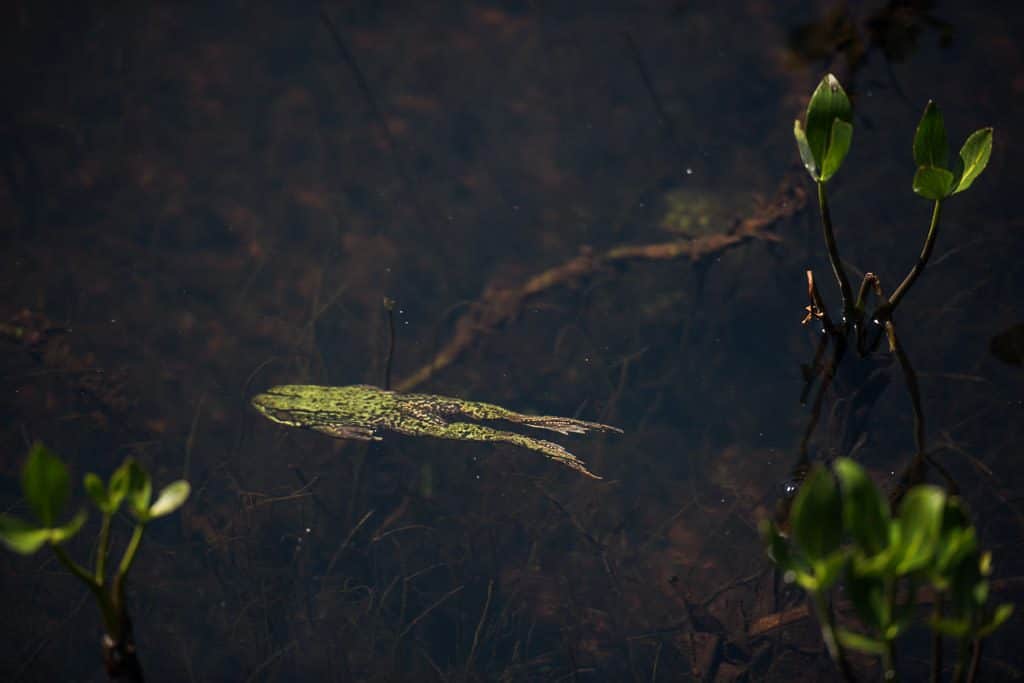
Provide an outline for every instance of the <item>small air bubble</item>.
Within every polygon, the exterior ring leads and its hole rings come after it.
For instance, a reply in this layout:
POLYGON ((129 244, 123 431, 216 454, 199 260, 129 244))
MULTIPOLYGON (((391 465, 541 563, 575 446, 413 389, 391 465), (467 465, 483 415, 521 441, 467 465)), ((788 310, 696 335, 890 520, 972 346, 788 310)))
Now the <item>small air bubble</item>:
POLYGON ((688 166, 685 170, 686 175, 692 175, 693 173, 693 169, 689 167, 688 166))

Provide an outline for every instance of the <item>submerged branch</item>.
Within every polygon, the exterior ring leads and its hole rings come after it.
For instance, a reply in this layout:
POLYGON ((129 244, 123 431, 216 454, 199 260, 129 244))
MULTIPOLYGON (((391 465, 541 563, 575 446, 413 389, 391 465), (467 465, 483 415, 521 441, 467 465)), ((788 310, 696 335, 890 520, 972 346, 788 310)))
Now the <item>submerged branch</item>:
POLYGON ((518 287, 507 289, 487 289, 455 323, 453 335, 432 360, 395 385, 397 391, 404 392, 415 388, 455 362, 482 336, 491 333, 510 320, 514 319, 528 300, 559 286, 570 286, 608 266, 632 261, 688 259, 694 262, 718 255, 753 240, 781 241, 771 229, 775 223, 796 213, 806 205, 806 193, 794 178, 785 178, 773 201, 759 208, 753 215, 741 221, 729 232, 705 236, 697 239, 638 245, 621 245, 600 253, 584 247, 576 257, 532 277, 518 287))

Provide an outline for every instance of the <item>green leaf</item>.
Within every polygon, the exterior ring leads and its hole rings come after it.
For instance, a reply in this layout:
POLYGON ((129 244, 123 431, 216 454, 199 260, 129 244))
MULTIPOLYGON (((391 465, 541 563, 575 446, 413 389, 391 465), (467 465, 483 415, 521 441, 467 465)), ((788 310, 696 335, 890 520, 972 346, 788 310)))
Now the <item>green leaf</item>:
POLYGON ((816 562, 813 565, 815 576, 816 577, 819 591, 826 590, 837 582, 847 564, 849 557, 849 553, 843 549, 839 549, 824 559, 816 562))
POLYGON ((25 496, 31 508, 41 522, 43 527, 53 527, 70 493, 70 480, 66 466, 61 460, 41 443, 36 442, 32 447, 22 473, 22 485, 25 496))
POLYGON ((151 478, 138 464, 133 458, 126 461, 128 477, 127 498, 133 514, 140 520, 147 517, 152 493, 151 478))
POLYGON ((918 167, 927 166, 946 168, 948 157, 948 139, 941 113, 933 101, 929 101, 922 116, 916 131, 913 144, 913 154, 915 163, 918 167))
POLYGON ((819 181, 818 167, 811 150, 805 133, 799 120, 794 121, 794 134, 802 162, 805 168, 815 181, 819 181))
POLYGON ((955 179, 953 173, 947 169, 931 166, 920 166, 916 172, 913 181, 913 191, 919 195, 932 200, 940 200, 952 195, 955 179))
POLYGON ((84 487, 87 493, 98 509, 107 514, 111 514, 109 496, 107 492, 106 487, 100 477, 94 473, 86 473, 84 480, 84 487))
POLYGON ((879 656, 884 654, 886 649, 885 642, 869 636, 851 631, 841 628, 837 628, 837 637, 841 645, 845 647, 869 654, 879 656))
POLYGON ((821 181, 828 181, 839 169, 849 150, 852 138, 853 126, 849 123, 837 118, 833 123, 829 144, 823 163, 821 181))
POLYGON ((794 539, 801 550, 812 564, 826 560, 839 546, 842 539, 842 508, 837 485, 832 473, 820 466, 816 466, 809 474, 795 500, 793 506, 791 519, 794 539))
POLYGON ((1004 603, 997 607, 991 619, 976 630, 976 637, 983 638, 989 636, 1012 616, 1014 609, 1014 605, 1009 603, 1004 603))
POLYGON ((796 569, 786 572, 784 578, 787 583, 795 582, 806 591, 813 594, 825 589, 823 589, 817 576, 810 572, 799 569, 796 569))
POLYGON ((49 529, 49 541, 55 544, 59 544, 68 540, 77 534, 87 519, 86 511, 82 510, 75 515, 71 521, 62 526, 49 529))
POLYGON ((0 541, 11 550, 19 554, 28 555, 35 553, 39 548, 47 542, 50 532, 47 528, 34 525, 18 518, 7 515, 0 515, 0 541))
POLYGON ((149 509, 149 518, 156 518, 168 515, 182 506, 189 496, 190 492, 190 486, 188 482, 184 480, 177 480, 162 489, 157 499, 149 509))
POLYGON ((891 520, 888 505, 862 467, 849 458, 838 458, 833 466, 838 477, 842 492, 844 525, 850 532, 862 552, 867 555, 875 555, 888 547, 889 537, 889 527, 891 520))
POLYGON ((816 163, 816 168, 823 169, 829 146, 833 133, 833 123, 838 119, 852 125, 852 109, 849 99, 834 75, 828 73, 818 85, 812 96, 808 106, 806 118, 806 136, 811 153, 816 163))
POLYGON ((128 492, 131 482, 131 472, 134 461, 129 458, 110 476, 108 491, 110 502, 115 512, 120 506, 128 492))
POLYGON ((901 503, 899 516, 900 534, 896 572, 901 575, 924 568, 932 559, 935 554, 941 530, 946 498, 946 494, 941 488, 931 485, 919 485, 910 490, 901 503))
POLYGON ((991 154, 993 129, 989 127, 974 132, 966 140, 959 154, 960 159, 963 165, 963 171, 955 190, 956 194, 969 188, 974 181, 978 177, 988 164, 991 154))
POLYGON ((971 631, 971 624, 969 619, 965 618, 948 618, 936 619, 932 618, 928 625, 934 630, 944 635, 957 639, 961 639, 967 637, 971 631))

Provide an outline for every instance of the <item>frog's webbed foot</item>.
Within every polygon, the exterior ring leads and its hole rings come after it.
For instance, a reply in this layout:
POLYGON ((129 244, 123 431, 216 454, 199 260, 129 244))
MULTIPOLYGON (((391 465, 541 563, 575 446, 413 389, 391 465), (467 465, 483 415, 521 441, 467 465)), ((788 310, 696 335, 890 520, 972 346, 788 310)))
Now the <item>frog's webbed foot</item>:
POLYGON ((311 428, 332 437, 342 439, 350 439, 368 441, 377 441, 382 440, 382 437, 376 435, 373 428, 339 424, 322 424, 311 428))
POLYGON ((565 435, 572 434, 584 434, 590 431, 597 431, 623 433, 621 429, 600 423, 584 421, 571 418, 552 416, 519 415, 514 421, 530 427, 554 431, 565 435))
POLYGON ((436 437, 467 441, 495 441, 508 443, 538 452, 589 477, 596 479, 602 478, 588 470, 583 462, 559 444, 518 434, 513 432, 503 431, 480 425, 468 423, 452 423, 433 433, 436 437))

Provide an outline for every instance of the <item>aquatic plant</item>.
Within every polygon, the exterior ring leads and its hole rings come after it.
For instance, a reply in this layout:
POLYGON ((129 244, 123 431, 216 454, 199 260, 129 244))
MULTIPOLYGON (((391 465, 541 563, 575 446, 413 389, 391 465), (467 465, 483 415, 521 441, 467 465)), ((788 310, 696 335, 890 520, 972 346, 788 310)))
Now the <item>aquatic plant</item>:
POLYGON ((916 130, 912 148, 916 169, 912 184, 913 192, 933 202, 930 224, 918 261, 891 295, 885 297, 878 276, 866 273, 855 299, 835 239, 826 186, 844 162, 852 142, 853 122, 851 101, 831 73, 821 80, 809 101, 805 122, 795 121, 794 134, 803 165, 815 182, 826 249, 842 300, 842 319, 834 324, 819 293, 811 270, 807 271, 809 303, 803 323, 820 320, 823 334, 807 377, 804 399, 815 376, 822 379, 794 473, 797 480, 790 490, 797 495, 781 508, 793 534, 790 542, 773 521, 762 522, 762 532, 771 557, 787 578, 808 592, 820 622, 825 644, 846 680, 854 680, 844 649, 850 648, 882 657, 884 679, 896 680, 895 640, 909 628, 919 604, 926 602, 922 588, 931 587, 932 612, 927 624, 933 631, 932 680, 938 680, 942 669, 942 637, 955 637, 961 648, 953 679, 975 678, 983 640, 1012 614, 1012 605, 989 606, 988 601, 991 556, 978 548, 976 534, 952 479, 926 455, 918 380, 898 339, 892 314, 925 269, 934 247, 944 200, 969 188, 987 166, 992 148, 992 128, 982 128, 969 135, 955 160, 950 162, 947 136, 941 112, 929 101, 916 130), (874 353, 884 336, 901 369, 914 410, 915 457, 889 497, 898 508, 897 516, 860 466, 846 457, 835 460, 832 471, 819 464, 811 467, 806 446, 821 409, 822 399, 851 341, 861 357, 874 353), (838 627, 828 596, 841 581, 867 633, 838 627), (947 480, 948 490, 922 483, 926 464, 934 465, 947 480), (823 350, 830 341, 834 345, 831 361, 822 363, 823 350), (868 309, 871 293, 875 300, 874 309, 868 309))
POLYGON ((84 477, 84 489, 101 514, 101 526, 95 554, 95 567, 91 572, 69 556, 63 545, 80 531, 88 516, 84 508, 62 525, 59 520, 71 490, 68 468, 62 460, 38 441, 31 448, 22 471, 21 482, 24 497, 37 520, 33 522, 8 515, 0 515, 0 541, 14 552, 24 555, 33 554, 48 545, 66 569, 89 588, 101 610, 105 631, 102 644, 105 667, 110 678, 142 681, 142 671, 137 657, 130 618, 126 607, 124 592, 126 578, 137 555, 146 526, 150 521, 170 514, 183 505, 190 493, 188 481, 178 480, 164 487, 153 501, 151 478, 134 459, 128 458, 111 476, 107 484, 93 472, 84 477), (134 521, 131 536, 111 579, 107 580, 111 523, 124 502, 134 521))
POLYGON ((930 600, 933 609, 924 622, 934 631, 938 647, 933 649, 932 680, 938 680, 942 667, 941 636, 956 639, 960 651, 953 675, 954 681, 975 680, 983 640, 1012 615, 1013 604, 990 605, 991 554, 978 548, 977 535, 962 500, 933 485, 918 485, 909 490, 900 502, 896 516, 864 469, 852 460, 839 457, 831 470, 816 464, 796 496, 790 515, 791 538, 784 537, 773 521, 762 521, 761 530, 771 558, 784 573, 787 582, 794 582, 810 594, 828 650, 847 680, 854 679, 845 652, 851 649, 882 657, 884 680, 896 681, 896 641, 914 622, 920 606, 930 600), (866 631, 856 631, 838 626, 829 599, 831 589, 841 583, 866 631))
POLYGON ((809 302, 803 322, 819 321, 823 332, 811 366, 805 368, 806 382, 801 401, 806 400, 815 377, 822 377, 810 421, 801 445, 799 460, 794 470, 796 480, 802 478, 810 465, 806 446, 820 414, 823 398, 850 343, 862 358, 877 350, 882 338, 887 339, 889 350, 899 363, 914 412, 915 456, 900 478, 899 491, 923 480, 927 465, 933 465, 947 480, 951 489, 955 487, 950 477, 925 451, 925 429, 917 377, 896 332, 893 316, 899 305, 923 272, 931 256, 938 235, 942 205, 948 198, 969 188, 986 167, 991 154, 993 129, 981 128, 968 136, 956 159, 951 162, 943 117, 934 102, 929 102, 916 129, 912 149, 916 170, 911 184, 915 193, 933 202, 930 223, 920 255, 911 269, 891 295, 886 296, 879 278, 872 272, 865 273, 855 299, 836 242, 826 188, 828 182, 840 169, 850 148, 853 132, 852 105, 842 87, 831 73, 824 77, 811 96, 804 121, 795 120, 794 135, 802 162, 816 185, 825 245, 831 267, 841 295, 841 318, 837 324, 828 313, 811 270, 806 272, 809 302), (830 342, 833 346, 831 361, 822 362, 825 349, 830 342), (872 295, 875 301, 873 309, 868 309, 872 295))
MULTIPOLYGON (((817 185, 819 205, 829 259, 842 296, 843 320, 861 330, 858 348, 863 349, 863 325, 865 321, 885 327, 890 335, 892 316, 900 302, 924 270, 937 237, 942 205, 946 199, 969 188, 986 167, 991 155, 993 128, 981 128, 968 136, 956 159, 950 163, 947 136, 942 115, 933 101, 928 102, 916 131, 913 143, 913 156, 917 169, 911 185, 915 193, 934 202, 931 220, 923 248, 916 264, 889 297, 884 297, 877 276, 866 273, 855 301, 838 252, 825 187, 842 165, 851 145, 853 131, 851 102, 833 74, 827 74, 816 88, 808 105, 805 124, 795 120, 794 133, 803 165, 817 185), (880 302, 871 315, 866 315, 867 295, 874 290, 880 302)), ((815 311, 813 300, 810 315, 821 318, 823 311, 815 311)))

